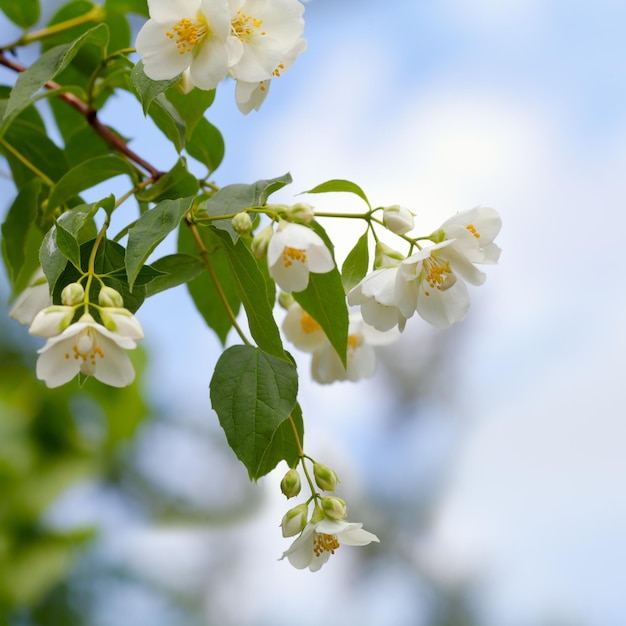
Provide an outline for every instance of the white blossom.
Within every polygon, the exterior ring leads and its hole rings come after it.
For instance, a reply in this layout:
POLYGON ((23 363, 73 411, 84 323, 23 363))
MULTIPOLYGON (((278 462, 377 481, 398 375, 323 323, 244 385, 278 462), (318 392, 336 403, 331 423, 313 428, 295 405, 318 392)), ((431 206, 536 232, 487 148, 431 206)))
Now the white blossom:
POLYGON ((395 234, 402 235, 412 230, 414 226, 414 216, 408 209, 399 205, 393 205, 383 209, 383 222, 386 228, 395 234))
POLYGON ((102 309, 100 313, 104 326, 109 330, 130 338, 134 340, 139 340, 144 338, 143 330, 137 318, 128 310, 122 307, 108 307, 102 309))
POLYGON ((70 325, 75 313, 75 308, 72 306, 56 305, 52 305, 40 311, 33 319, 28 332, 33 335, 48 338, 56 336, 66 329, 70 325))
POLYGON ((72 324, 59 335, 49 338, 46 344, 39 351, 39 356, 36 367, 37 378, 44 381, 49 388, 57 387, 70 381, 80 372, 86 375, 91 375, 102 382, 115 387, 122 387, 130 384, 134 379, 135 374, 126 350, 135 349, 136 343, 132 338, 109 330, 95 321, 91 315, 85 313, 76 323, 72 324))
POLYGON ((303 290, 308 286, 310 272, 317 273, 325 273, 331 271, 335 265, 330 252, 321 238, 311 229, 300 224, 281 222, 280 226, 269 242, 267 250, 267 257, 270 276, 285 292, 298 292, 303 290))
POLYGON ((301 534, 283 554, 280 560, 287 558, 292 565, 298 569, 308 568, 312 571, 318 571, 338 549, 341 545, 362 546, 379 541, 378 537, 362 528, 362 524, 338 520, 323 519, 317 523, 309 522, 301 534))
POLYGON ((9 312, 9 316, 21 324, 26 326, 30 326, 36 315, 45 308, 52 304, 52 299, 50 295, 49 287, 42 269, 40 267, 34 274, 29 284, 19 295, 9 312))

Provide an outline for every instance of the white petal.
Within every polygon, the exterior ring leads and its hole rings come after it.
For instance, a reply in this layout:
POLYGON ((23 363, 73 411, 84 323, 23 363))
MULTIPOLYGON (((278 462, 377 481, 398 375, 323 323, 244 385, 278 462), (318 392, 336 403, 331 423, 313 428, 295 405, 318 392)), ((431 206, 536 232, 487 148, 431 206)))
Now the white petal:
POLYGON ((52 346, 48 345, 53 340, 48 340, 47 344, 41 350, 36 365, 36 372, 37 378, 44 381, 49 388, 56 388, 72 380, 78 373, 80 369, 80 360, 74 358, 72 353, 73 337, 60 341, 56 340, 52 346))
POLYGON ((327 340, 326 336, 321 328, 302 308, 298 303, 293 303, 288 310, 282 325, 283 330, 287 339, 299 349, 306 352, 311 352, 322 346, 327 340))
POLYGON ((444 292, 436 288, 428 289, 428 297, 423 289, 418 290, 417 305, 417 312, 423 319, 439 328, 446 328, 453 324, 461 321, 466 315, 470 305, 469 295, 465 283, 461 280, 457 280, 455 284, 444 292))
POLYGON ((182 18, 195 18, 200 8, 201 0, 148 0, 149 15, 153 20, 171 25, 176 24, 182 18))
POLYGON ((176 42, 165 34, 170 26, 164 26, 150 19, 141 29, 138 33, 135 46, 143 61, 145 75, 154 80, 167 80, 173 78, 188 68, 193 59, 191 51, 180 55, 176 42))
POLYGON ((322 243, 318 245, 312 245, 308 248, 307 255, 307 261, 310 271, 314 273, 326 273, 332 270, 335 266, 330 252, 326 246, 322 243))
POLYGON ((269 271, 270 275, 283 291, 288 292, 296 292, 303 291, 307 287, 309 279, 309 270, 306 264, 301 262, 295 262, 289 266, 285 266, 281 257, 274 265, 269 267, 269 271))
POLYGON ((264 80, 264 81, 249 83, 250 82, 236 81, 235 98, 238 109, 244 114, 247 114, 254 109, 258 112, 269 92, 271 80, 264 80))
POLYGON ((347 374, 337 353, 329 342, 321 348, 315 351, 312 358, 311 371, 313 379, 321 384, 329 384, 336 381, 346 380, 347 374))
POLYGON ((93 373, 94 377, 106 384, 116 387, 123 387, 132 383, 135 377, 135 373, 127 353, 124 349, 119 347, 117 343, 104 336, 98 337, 98 342, 104 356, 97 359, 93 373))

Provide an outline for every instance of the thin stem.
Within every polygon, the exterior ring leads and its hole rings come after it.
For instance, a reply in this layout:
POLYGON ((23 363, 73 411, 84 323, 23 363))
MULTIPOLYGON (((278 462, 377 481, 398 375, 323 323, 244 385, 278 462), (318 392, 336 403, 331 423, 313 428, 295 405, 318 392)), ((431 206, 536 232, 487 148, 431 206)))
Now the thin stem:
POLYGON ((35 174, 42 179, 43 182, 49 187, 54 186, 54 182, 49 178, 12 146, 1 137, 0 138, 0 145, 18 159, 18 160, 35 174))
POLYGON ((341 213, 325 212, 321 212, 315 211, 315 217, 339 218, 358 219, 363 219, 369 221, 371 220, 371 212, 354 214, 355 213, 341 213))
POLYGON ((221 285, 214 271, 210 260, 210 256, 206 248, 195 223, 191 221, 189 217, 186 217, 185 221, 190 230, 206 269, 215 287, 219 297, 223 304, 232 324, 242 341, 247 345, 252 345, 245 334, 236 321, 236 317, 228 301, 221 285))

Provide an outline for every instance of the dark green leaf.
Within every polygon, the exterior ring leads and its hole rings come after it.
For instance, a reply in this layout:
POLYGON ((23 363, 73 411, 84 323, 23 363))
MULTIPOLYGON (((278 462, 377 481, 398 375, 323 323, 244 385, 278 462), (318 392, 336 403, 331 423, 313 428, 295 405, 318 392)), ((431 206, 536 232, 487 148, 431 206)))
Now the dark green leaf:
POLYGON ((187 140, 190 137, 196 125, 203 117, 205 112, 212 104, 215 98, 215 89, 211 90, 203 90, 196 88, 192 89, 189 93, 184 93, 175 85, 167 90, 165 94, 168 100, 173 104, 185 123, 187 132, 187 140))
POLYGON ((347 192, 355 194, 365 201, 369 208, 372 208, 367 197, 361 188, 356 184, 350 181, 339 179, 333 179, 319 185, 308 191, 304 192, 310 194, 332 192, 347 192))
POLYGON ((143 214, 129 232, 128 242, 126 251, 125 266, 130 290, 132 291, 136 276, 148 257, 160 242, 173 230, 177 228, 184 215, 193 204, 194 196, 175 200, 164 200, 152 209, 143 214))
POLYGON ((341 272, 343 288, 346 293, 362 280, 367 273, 369 262, 368 235, 367 230, 359 239, 344 261, 341 272))
POLYGON ((201 118, 197 124, 193 132, 186 142, 185 149, 192 157, 205 165, 209 171, 209 174, 216 170, 223 160, 225 150, 224 141, 222 135, 218 129, 204 118, 201 118))
POLYGON ((151 104, 156 97, 174 84, 179 80, 180 76, 177 76, 172 79, 160 81, 154 81, 146 76, 143 67, 143 63, 140 59, 131 72, 131 82, 139 99, 142 104, 144 115, 146 115, 151 104))
POLYGON ((124 14, 131 12, 135 13, 147 18, 149 17, 147 2, 147 0, 106 0, 104 6, 108 13, 117 12, 124 14))
POLYGON ((187 254, 173 254, 161 258, 150 264, 152 268, 163 273, 162 275, 156 278, 146 285, 147 298, 161 292, 189 282, 193 280, 200 275, 204 268, 202 261, 197 257, 187 254))
POLYGON ((268 354, 256 347, 244 345, 231 347, 222 354, 216 365, 210 385, 210 392, 212 405, 225 432, 229 445, 246 467, 252 480, 258 480, 266 471, 270 463, 265 460, 272 455, 272 443, 281 424, 288 419, 296 404, 298 381, 296 369, 292 363, 268 354))
MULTIPOLYGON (((70 167, 75 166, 100 156, 108 155, 111 150, 110 146, 102 138, 91 126, 86 125, 75 132, 66 140, 65 151, 70 167)), ((72 107, 66 107, 68 110, 72 107)))
POLYGON ((20 27, 27 28, 36 24, 39 18, 40 12, 39 0, 0 0, 0 9, 9 19, 20 27))

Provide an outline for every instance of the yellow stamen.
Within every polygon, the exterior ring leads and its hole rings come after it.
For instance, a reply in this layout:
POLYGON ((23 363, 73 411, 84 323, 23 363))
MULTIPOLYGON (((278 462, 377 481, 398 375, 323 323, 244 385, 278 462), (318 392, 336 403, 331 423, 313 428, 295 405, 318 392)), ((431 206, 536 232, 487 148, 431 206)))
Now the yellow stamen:
POLYGON ((173 26, 172 31, 166 31, 167 38, 174 39, 180 55, 190 51, 204 39, 208 32, 208 25, 203 20, 191 20, 187 18, 182 18, 177 24, 173 26))
POLYGON ((305 313, 301 319, 301 326, 304 332, 308 334, 312 333, 316 331, 321 330, 321 327, 310 315, 305 313))
MULTIPOLYGON (((427 282, 431 289, 435 288, 441 291, 445 291, 454 285, 456 278, 451 269, 447 260, 443 265, 439 264, 437 259, 430 257, 423 261, 424 269, 423 280, 427 282)), ((424 290, 426 296, 430 295, 430 291, 424 290)))
POLYGON ((314 533, 314 544, 313 549, 315 556, 319 557, 325 550, 333 554, 341 546, 336 535, 330 535, 322 533, 314 533))
POLYGON ((480 233, 478 233, 474 225, 472 224, 470 224, 466 226, 466 229, 471 233, 472 233, 475 238, 480 238, 480 233))
MULTIPOLYGON (((244 43, 250 43, 255 35, 255 29, 257 30, 262 26, 263 21, 247 15, 241 11, 237 11, 236 17, 231 21, 231 31, 234 36, 244 43)), ((258 33, 262 36, 266 35, 265 30, 258 33)))
POLYGON ((292 248, 290 247, 285 247, 282 254, 283 262, 285 267, 290 267, 294 261, 298 261, 305 264, 307 259, 306 250, 292 248))
POLYGON ((349 335, 348 340, 348 348, 353 350, 357 348, 361 343, 361 337, 358 335, 349 335))

